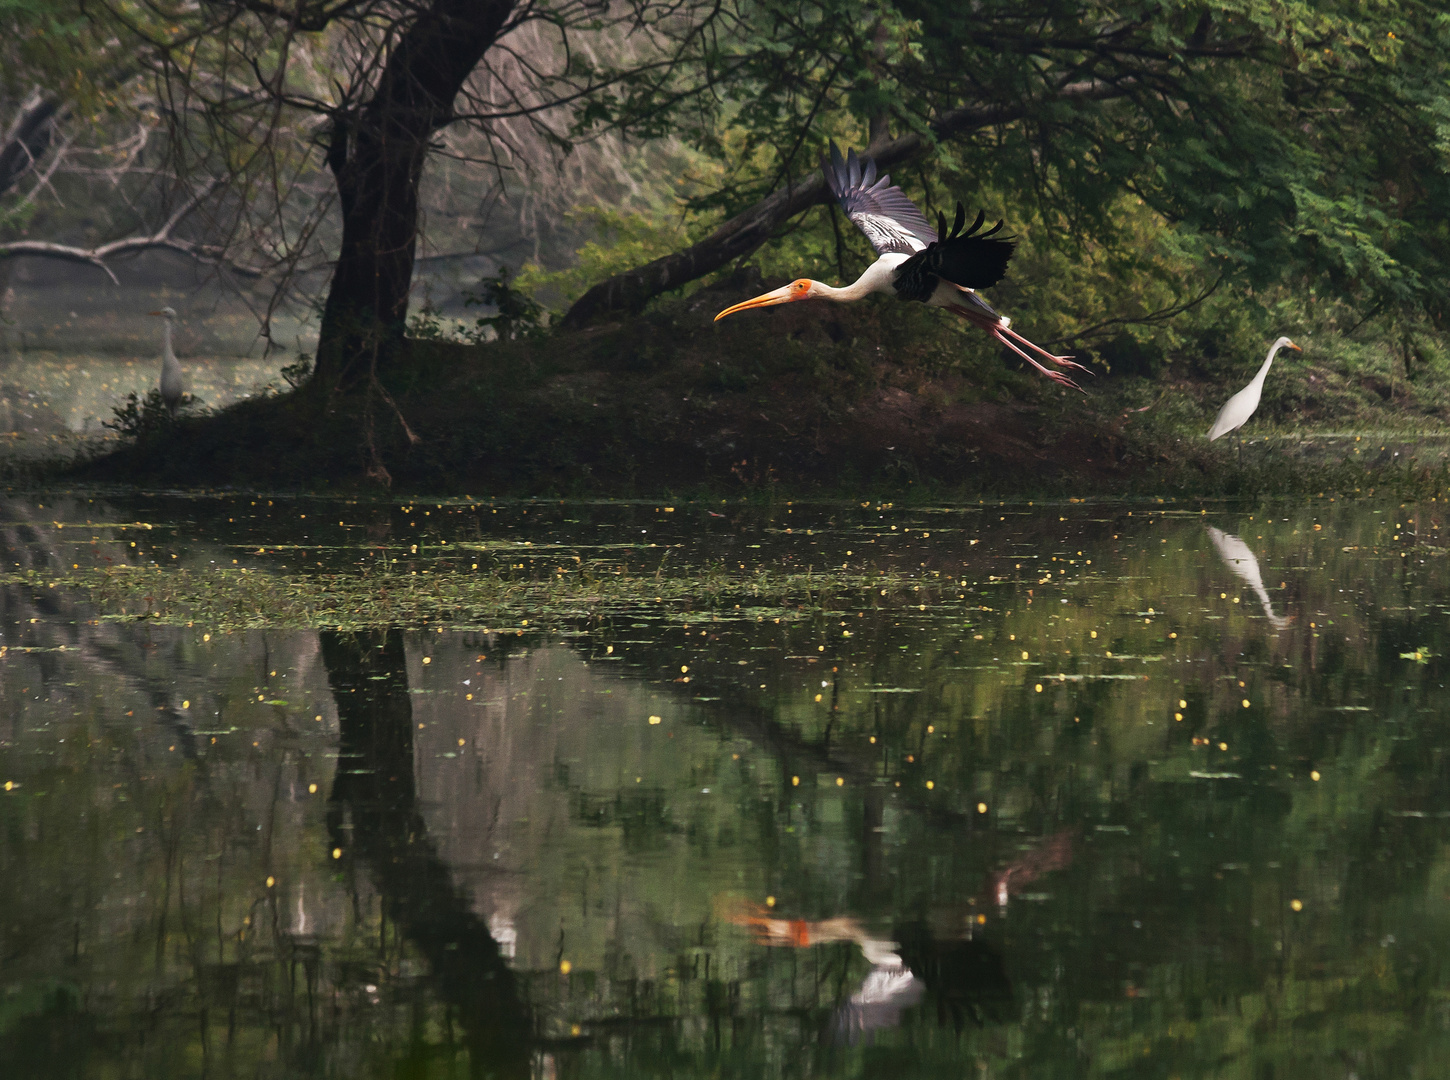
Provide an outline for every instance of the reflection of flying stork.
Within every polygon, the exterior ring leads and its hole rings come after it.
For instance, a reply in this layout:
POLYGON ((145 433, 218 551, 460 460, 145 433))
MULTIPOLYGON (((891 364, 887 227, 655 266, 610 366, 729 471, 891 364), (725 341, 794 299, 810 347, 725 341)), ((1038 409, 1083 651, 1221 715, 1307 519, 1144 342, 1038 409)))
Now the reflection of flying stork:
POLYGON ((1249 385, 1229 399, 1221 409, 1206 438, 1212 441, 1242 426, 1255 412, 1260 401, 1265 380, 1271 365, 1279 351, 1286 347, 1302 352, 1301 348, 1286 337, 1280 337, 1273 344, 1263 364, 1249 385))
POLYGON ((837 1011, 834 1026, 837 1039, 855 1044, 863 1035, 869 1037, 877 1029, 899 1026, 903 1010, 921 1003, 926 987, 896 951, 897 943, 875 938, 853 917, 843 916, 817 921, 777 918, 757 906, 727 901, 717 908, 724 920, 752 929, 758 944, 802 948, 840 942, 856 943, 871 968, 859 987, 837 1011))
POLYGON ((164 318, 162 362, 159 384, 160 395, 169 412, 174 415, 182 400, 184 393, 182 369, 174 353, 172 345, 172 325, 177 313, 174 309, 168 306, 149 314, 164 318))
MULTIPOLYGON (((935 933, 923 923, 898 924, 893 935, 901 941, 886 940, 873 934, 854 916, 838 916, 821 920, 784 919, 768 909, 728 894, 716 897, 716 915, 724 921, 750 929, 759 944, 777 947, 806 948, 841 942, 854 943, 871 967, 855 992, 838 1004, 832 1027, 833 1038, 854 1045, 862 1038, 870 1039, 875 1030, 899 1026, 904 1011, 920 1003, 930 993, 936 1000, 939 1023, 950 1020, 959 1031, 965 1018, 1003 1018, 1012 1011, 1013 991, 998 950, 973 935, 988 918, 974 897, 971 911, 957 913, 964 920, 954 928, 939 927, 935 933)), ((1068 865, 1073 859, 1077 829, 1054 833, 993 875, 988 883, 988 892, 1004 910, 1011 895, 1021 893, 1029 884, 1068 865)))
POLYGON ((1051 354, 1010 329, 1010 320, 1001 316, 976 294, 976 289, 989 287, 1002 279, 1015 245, 1010 239, 995 236, 1003 222, 980 234, 984 211, 964 232, 965 210, 960 202, 950 232, 944 215, 939 214, 935 229, 906 195, 885 176, 877 179, 874 161, 861 162, 853 150, 844 161, 833 143, 830 160, 822 165, 827 184, 849 218, 862 230, 880 257, 851 285, 840 289, 805 278, 722 311, 715 320, 743 310, 814 298, 847 303, 878 292, 947 309, 988 333, 1053 381, 1080 390, 1067 374, 1050 370, 1018 346, 1024 346, 1060 367, 1089 370, 1068 357, 1051 354))

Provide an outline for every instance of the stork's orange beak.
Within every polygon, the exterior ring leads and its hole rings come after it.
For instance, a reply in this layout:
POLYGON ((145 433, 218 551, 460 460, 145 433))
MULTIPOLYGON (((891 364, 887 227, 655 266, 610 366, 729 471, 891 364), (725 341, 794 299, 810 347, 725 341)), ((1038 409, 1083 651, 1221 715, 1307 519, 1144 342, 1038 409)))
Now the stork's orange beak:
POLYGON ((804 279, 799 279, 786 286, 732 306, 718 313, 714 321, 744 310, 761 307, 766 307, 809 298, 811 281, 804 279))

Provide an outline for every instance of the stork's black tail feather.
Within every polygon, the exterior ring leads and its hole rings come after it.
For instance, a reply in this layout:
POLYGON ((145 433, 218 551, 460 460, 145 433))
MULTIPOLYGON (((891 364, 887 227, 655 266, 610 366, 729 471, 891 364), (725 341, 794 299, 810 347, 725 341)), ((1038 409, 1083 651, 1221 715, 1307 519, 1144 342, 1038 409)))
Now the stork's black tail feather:
POLYGON ((989 287, 1003 278, 1015 247, 1013 238, 995 236, 1005 225, 1001 220, 985 233, 978 233, 985 220, 985 212, 980 210, 971 226, 964 231, 967 210, 958 201, 954 223, 948 231, 946 216, 938 211, 938 240, 908 259, 898 268, 895 280, 896 291, 903 299, 924 301, 930 297, 939 278, 967 288, 980 289, 989 287))

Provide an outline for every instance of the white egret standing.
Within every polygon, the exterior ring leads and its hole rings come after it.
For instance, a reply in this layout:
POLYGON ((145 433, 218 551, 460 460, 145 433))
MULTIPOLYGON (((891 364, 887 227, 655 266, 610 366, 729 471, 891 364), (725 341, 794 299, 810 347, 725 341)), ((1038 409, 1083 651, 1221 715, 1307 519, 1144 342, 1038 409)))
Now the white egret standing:
POLYGON ((1285 347, 1302 352, 1301 348, 1286 337, 1280 337, 1273 344, 1261 368, 1250 383, 1226 402, 1206 437, 1212 441, 1242 426, 1255 412, 1260 402, 1267 373, 1278 352, 1285 347))
POLYGON ((162 362, 159 384, 160 395, 169 412, 174 415, 184 396, 183 375, 181 367, 173 351, 172 338, 172 324, 177 314, 173 308, 168 306, 148 314, 164 318, 162 362))

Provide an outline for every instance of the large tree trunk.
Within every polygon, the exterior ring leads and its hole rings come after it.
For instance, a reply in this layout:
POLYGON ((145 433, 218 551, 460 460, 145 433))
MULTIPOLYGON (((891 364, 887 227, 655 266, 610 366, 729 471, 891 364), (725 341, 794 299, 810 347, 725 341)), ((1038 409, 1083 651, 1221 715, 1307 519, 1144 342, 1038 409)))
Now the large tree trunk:
POLYGON ((400 360, 416 249, 419 181, 432 136, 452 120, 454 100, 486 51, 495 43, 516 5, 516 0, 433 0, 401 36, 390 53, 371 99, 355 110, 340 111, 334 118, 327 161, 336 181, 343 220, 341 248, 323 314, 316 367, 317 385, 331 388, 360 373, 385 370, 400 360))
MULTIPOLYGON (((570 308, 563 325, 576 328, 608 315, 637 312, 651 299, 723 267, 727 263, 754 251, 791 217, 829 198, 823 175, 818 170, 794 184, 778 190, 722 225, 696 245, 608 279, 591 288, 570 308)), ((937 142, 981 128, 1015 121, 1048 101, 1097 100, 1124 95, 1125 85, 1091 81, 1062 85, 1043 98, 1003 105, 963 107, 945 114, 931 125, 931 136, 912 133, 870 149, 866 154, 881 170, 918 157, 937 142)))

